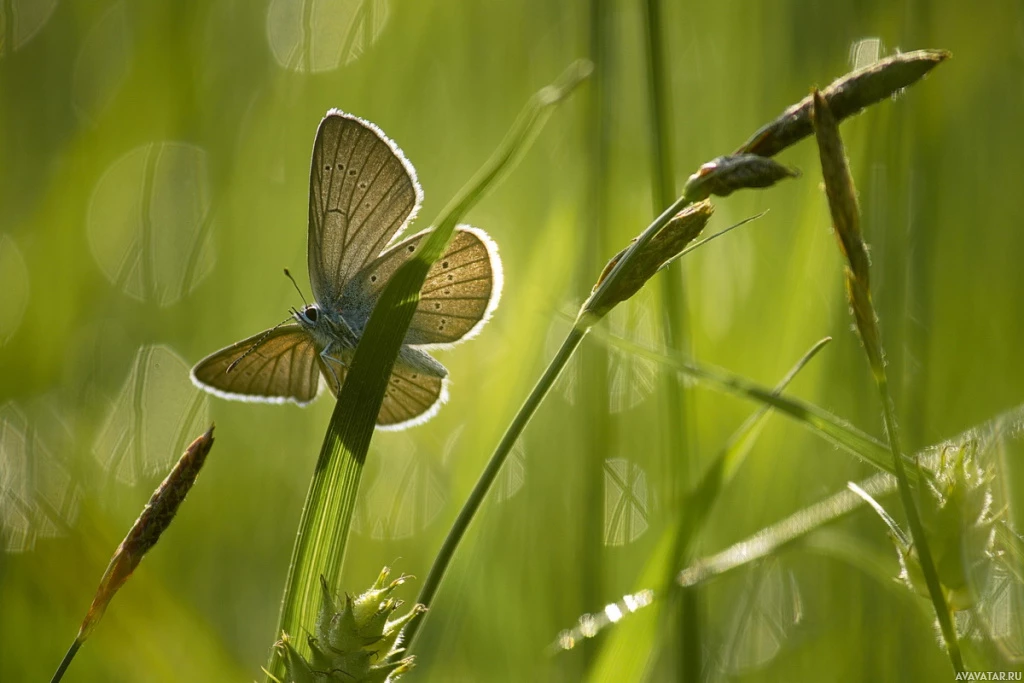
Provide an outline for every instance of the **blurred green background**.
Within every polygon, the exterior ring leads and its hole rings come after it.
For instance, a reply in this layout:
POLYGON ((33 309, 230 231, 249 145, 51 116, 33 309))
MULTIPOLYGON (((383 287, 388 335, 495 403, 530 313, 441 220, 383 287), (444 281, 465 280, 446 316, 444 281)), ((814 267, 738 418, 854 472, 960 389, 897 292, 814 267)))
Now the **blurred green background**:
MULTIPOLYGON (((427 198, 416 227, 423 228, 495 148, 527 97, 588 50, 592 7, 586 2, 359 2, 349 0, 94 2, 7 0, 0 5, 0 647, 0 681, 47 681, 76 632, 109 556, 184 445, 215 419, 217 442, 203 473, 174 524, 119 595, 71 668, 67 681, 244 681, 258 678, 272 640, 299 513, 332 405, 325 397, 309 408, 232 403, 199 394, 188 381, 188 368, 205 354, 279 322, 299 299, 280 269, 292 268, 303 287, 309 153, 318 121, 333 106, 372 120, 400 145, 417 170, 427 198)), ((913 451, 959 433, 1023 401, 1024 229, 1020 124, 1024 101, 1024 10, 1018 1, 664 2, 677 188, 700 163, 732 150, 786 106, 873 55, 927 47, 951 49, 955 57, 895 101, 883 103, 843 126, 872 250, 873 279, 905 447, 913 451)), ((756 406, 696 386, 688 392, 691 420, 669 413, 660 368, 612 349, 595 364, 575 360, 528 429, 461 549, 422 629, 413 681, 580 680, 606 638, 553 657, 544 651, 560 631, 631 590, 671 517, 671 500, 756 406), (670 450, 668 432, 687 425, 692 452, 670 450)), ((500 244, 506 276, 502 306, 477 340, 438 355, 452 373, 451 401, 427 426, 374 438, 340 589, 361 591, 384 565, 422 577, 489 454, 547 361, 604 263, 653 218, 648 101, 641 2, 608 2, 609 50, 600 68, 609 93, 607 191, 594 195, 589 83, 553 115, 520 166, 468 216, 500 244)), ((769 215, 694 254, 667 276, 685 280, 687 333, 694 356, 772 386, 813 342, 828 334, 836 339, 790 389, 881 438, 880 409, 850 320, 814 146, 808 140, 780 156, 805 174, 772 190, 717 200, 713 231, 768 208, 769 215)), ((794 548, 770 563, 717 578, 701 595, 703 669, 707 680, 953 680, 925 601, 833 554, 794 548)), ((716 551, 873 472, 792 422, 776 416, 713 512, 698 551, 716 551)), ((650 347, 663 344, 660 287, 651 286, 602 325, 650 347)), ((831 527, 898 569, 882 524, 868 511, 831 527)), ((1021 447, 1009 440, 1000 454, 999 484, 1011 495, 1022 485, 1021 447)), ((1019 602, 1009 601, 1005 647, 1022 654, 1019 602)), ((671 679, 671 665, 654 663, 650 680, 671 679)), ((658 641, 658 662, 676 643, 658 641)))

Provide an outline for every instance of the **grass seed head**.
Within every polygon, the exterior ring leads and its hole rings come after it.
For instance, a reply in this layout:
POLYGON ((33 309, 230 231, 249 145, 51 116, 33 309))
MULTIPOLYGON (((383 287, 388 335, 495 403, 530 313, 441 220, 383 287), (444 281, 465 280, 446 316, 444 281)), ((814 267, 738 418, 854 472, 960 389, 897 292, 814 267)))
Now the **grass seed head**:
POLYGON ((635 295, 656 272, 677 257, 703 230, 714 211, 710 201, 705 200, 686 207, 666 223, 630 260, 625 269, 616 273, 614 281, 609 279, 616 266, 632 247, 632 244, 613 256, 600 275, 591 296, 584 305, 581 315, 585 314, 600 318, 617 305, 635 295))
MULTIPOLYGON (((951 56, 948 51, 929 49, 893 55, 861 69, 851 72, 836 80, 821 92, 837 119, 841 121, 858 113, 867 107, 899 93, 922 78, 931 70, 951 56)), ((757 131, 737 152, 771 157, 813 133, 811 117, 812 98, 808 96, 786 110, 777 118, 757 131)))
POLYGON ((684 195, 695 201, 701 200, 713 195, 725 197, 740 189, 761 189, 770 187, 783 179, 799 177, 800 172, 766 157, 750 154, 735 154, 718 157, 700 167, 697 172, 690 176, 684 188, 684 195))

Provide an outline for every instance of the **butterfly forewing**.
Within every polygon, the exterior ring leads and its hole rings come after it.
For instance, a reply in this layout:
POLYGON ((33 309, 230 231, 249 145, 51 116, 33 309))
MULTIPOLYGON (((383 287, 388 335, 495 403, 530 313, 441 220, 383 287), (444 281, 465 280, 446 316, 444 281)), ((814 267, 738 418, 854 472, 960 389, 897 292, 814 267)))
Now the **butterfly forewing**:
POLYGON ((347 282, 380 252, 397 232, 414 217, 421 199, 421 191, 412 168, 398 147, 373 124, 333 109, 322 121, 316 135, 311 163, 308 241, 308 265, 312 289, 317 302, 329 306, 336 305, 347 282))
POLYGON ((199 387, 227 398, 258 401, 280 402, 290 400, 300 404, 307 404, 316 397, 320 374, 316 361, 317 355, 312 337, 298 325, 290 324, 251 337, 214 353, 199 362, 192 370, 192 379, 199 387))
MULTIPOLYGON (((421 291, 421 297, 404 342, 410 345, 427 345, 450 344, 472 335, 489 316, 500 296, 502 282, 500 261, 495 243, 482 231, 461 225, 441 258, 434 263, 428 273, 421 291)), ((382 290, 399 266, 410 258, 426 233, 419 233, 391 247, 356 276, 346 289, 340 307, 353 321, 357 330, 364 327, 382 290)))

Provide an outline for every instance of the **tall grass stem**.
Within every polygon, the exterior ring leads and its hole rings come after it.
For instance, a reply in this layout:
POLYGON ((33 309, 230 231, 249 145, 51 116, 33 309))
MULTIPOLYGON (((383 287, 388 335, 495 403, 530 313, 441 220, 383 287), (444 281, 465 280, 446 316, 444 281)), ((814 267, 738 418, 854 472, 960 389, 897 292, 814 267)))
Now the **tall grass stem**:
MULTIPOLYGON (((677 193, 673 157, 674 145, 671 91, 662 29, 664 25, 661 0, 644 0, 644 37, 649 99, 652 196, 654 214, 670 204, 677 193)), ((675 372, 663 371, 661 375, 665 394, 664 444, 663 461, 666 475, 662 493, 666 500, 679 501, 688 488, 696 449, 694 398, 675 372)), ((666 616, 675 622, 666 624, 667 644, 663 649, 670 675, 676 680, 698 681, 702 667, 700 603, 698 589, 677 588, 671 573, 665 577, 665 585, 672 586, 666 616), (681 641, 676 648, 676 637, 681 641)), ((662 297, 662 329, 665 346, 671 351, 689 356, 691 345, 684 271, 681 264, 669 266, 659 280, 662 297)))
MULTIPOLYGON (((419 293, 432 263, 439 258, 454 233, 456 224, 520 158, 553 108, 573 91, 590 73, 590 64, 582 60, 572 63, 554 83, 534 93, 493 155, 442 211, 430 233, 410 259, 399 268, 383 290, 360 341, 331 418, 304 507, 284 595, 278 632, 298 636, 311 628, 321 597, 318 579, 322 574, 332 583, 340 577, 359 480, 391 371, 419 301, 419 293)), ((275 648, 267 667, 269 682, 283 673, 283 660, 275 648)))

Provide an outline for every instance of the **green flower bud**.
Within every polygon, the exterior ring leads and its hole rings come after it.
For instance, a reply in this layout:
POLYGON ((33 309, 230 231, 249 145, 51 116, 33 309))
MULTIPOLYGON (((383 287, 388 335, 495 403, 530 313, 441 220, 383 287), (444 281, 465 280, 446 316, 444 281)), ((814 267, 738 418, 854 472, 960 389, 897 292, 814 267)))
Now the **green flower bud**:
POLYGON ((296 649, 286 633, 275 646, 282 653, 287 673, 286 683, 390 683, 413 666, 413 657, 394 659, 402 651, 399 646, 402 629, 416 617, 426 611, 425 606, 417 604, 406 614, 393 617, 403 603, 389 595, 411 577, 403 575, 388 584, 389 569, 385 567, 372 586, 354 598, 346 593, 343 602, 331 594, 325 579, 321 576, 322 604, 314 627, 315 633, 307 639, 312 654, 307 661, 296 649))
MULTIPOLYGON (((957 611, 972 608, 978 600, 977 587, 984 582, 984 573, 989 570, 995 551, 995 524, 1000 515, 992 514, 992 471, 978 464, 977 445, 973 440, 959 446, 945 448, 940 452, 937 469, 920 496, 919 503, 923 525, 928 536, 937 571, 951 609, 957 611)), ((915 550, 911 545, 896 542, 901 568, 900 579, 919 594, 929 595, 915 550)))

